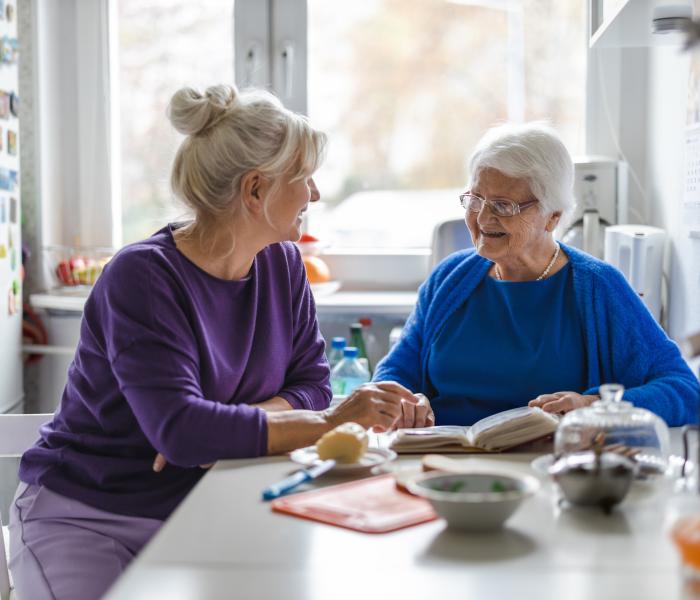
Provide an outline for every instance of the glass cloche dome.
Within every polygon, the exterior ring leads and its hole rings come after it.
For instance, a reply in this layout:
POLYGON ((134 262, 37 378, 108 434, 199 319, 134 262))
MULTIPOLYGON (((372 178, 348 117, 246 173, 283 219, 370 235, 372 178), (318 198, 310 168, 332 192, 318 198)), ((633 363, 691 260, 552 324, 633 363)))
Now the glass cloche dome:
POLYGON ((599 391, 601 399, 589 406, 571 411, 564 416, 555 434, 554 450, 556 458, 570 454, 590 450, 615 452, 634 459, 639 465, 640 475, 662 474, 667 470, 670 444, 668 426, 660 417, 648 410, 636 407, 630 402, 623 400, 624 386, 617 384, 600 385, 599 391))

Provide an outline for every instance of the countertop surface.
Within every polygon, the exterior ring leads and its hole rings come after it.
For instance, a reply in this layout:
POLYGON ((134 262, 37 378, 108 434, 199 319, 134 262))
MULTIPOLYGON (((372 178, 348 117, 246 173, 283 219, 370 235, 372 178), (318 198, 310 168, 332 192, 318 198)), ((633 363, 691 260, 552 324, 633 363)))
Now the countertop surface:
MULTIPOLYGON (((624 502, 608 516, 598 509, 574 508, 562 503, 553 485, 542 476, 542 486, 537 495, 525 501, 503 530, 488 534, 468 534, 449 530, 442 519, 387 534, 365 534, 272 512, 269 504, 261 501, 261 490, 297 468, 286 456, 258 459, 221 461, 205 476, 107 595, 109 600, 163 597, 168 599, 269 598, 472 598, 600 599, 693 597, 683 584, 678 557, 667 532, 670 525, 688 501, 700 511, 700 501, 692 494, 677 494, 673 478, 636 483, 624 502)), ((479 457, 491 463, 534 474, 529 462, 538 455, 512 453, 479 457)), ((420 456, 406 455, 393 464, 401 468, 418 467, 420 456)), ((310 489, 343 481, 329 475, 305 486, 310 489)), ((673 431, 674 447, 679 448, 679 431, 673 431)))

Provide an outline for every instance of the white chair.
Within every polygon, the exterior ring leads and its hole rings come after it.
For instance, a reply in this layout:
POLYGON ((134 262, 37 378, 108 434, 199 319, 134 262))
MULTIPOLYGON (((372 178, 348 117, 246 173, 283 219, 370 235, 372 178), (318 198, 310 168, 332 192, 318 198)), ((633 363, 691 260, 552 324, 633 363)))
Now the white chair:
MULTIPOLYGON (((39 427, 52 418, 53 414, 0 414, 0 459, 19 458, 24 451, 33 445, 39 437, 39 427)), ((2 516, 0 512, 0 523, 2 527, 3 543, 0 552, 0 600, 9 600, 15 596, 11 594, 11 585, 7 562, 7 557, 9 553, 9 534, 7 528, 2 523, 2 516)), ((11 491, 14 496, 14 490, 4 490, 2 492, 11 491)))
POLYGON ((473 247, 472 241, 465 223, 464 219, 457 219, 440 222, 436 225, 433 231, 431 247, 432 247, 431 266, 431 271, 441 261, 450 254, 459 250, 473 247))

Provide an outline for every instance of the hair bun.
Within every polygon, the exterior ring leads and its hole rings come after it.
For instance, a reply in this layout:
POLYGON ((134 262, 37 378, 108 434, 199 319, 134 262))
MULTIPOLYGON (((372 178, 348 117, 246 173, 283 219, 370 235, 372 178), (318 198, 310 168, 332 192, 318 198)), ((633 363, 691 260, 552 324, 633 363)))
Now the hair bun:
POLYGON ((167 109, 168 118, 177 131, 185 135, 195 135, 214 125, 236 101, 237 91, 235 87, 227 85, 216 85, 206 89, 204 94, 188 87, 182 88, 175 93, 171 99, 167 109))

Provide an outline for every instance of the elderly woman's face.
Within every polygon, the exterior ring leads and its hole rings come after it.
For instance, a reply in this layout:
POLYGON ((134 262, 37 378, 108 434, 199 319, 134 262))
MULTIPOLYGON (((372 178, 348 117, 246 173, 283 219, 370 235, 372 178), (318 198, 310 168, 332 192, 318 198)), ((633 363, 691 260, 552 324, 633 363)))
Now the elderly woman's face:
MULTIPOLYGON (((478 213, 467 210, 465 218, 474 246, 480 255, 496 262, 503 260, 517 259, 529 253, 536 253, 540 246, 546 244, 558 220, 558 215, 542 214, 538 203, 526 207, 518 214, 508 217, 497 216, 489 206, 487 202, 478 213)), ((470 192, 487 200, 507 199, 521 205, 534 199, 526 180, 511 178, 494 169, 488 168, 481 171, 478 180, 470 192)))

